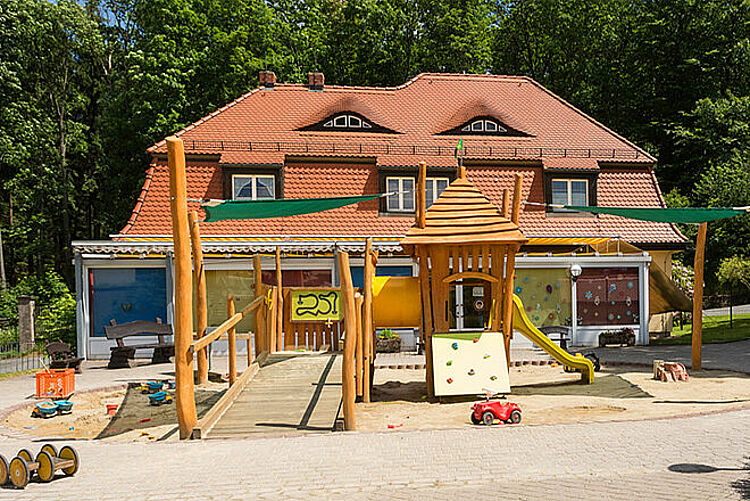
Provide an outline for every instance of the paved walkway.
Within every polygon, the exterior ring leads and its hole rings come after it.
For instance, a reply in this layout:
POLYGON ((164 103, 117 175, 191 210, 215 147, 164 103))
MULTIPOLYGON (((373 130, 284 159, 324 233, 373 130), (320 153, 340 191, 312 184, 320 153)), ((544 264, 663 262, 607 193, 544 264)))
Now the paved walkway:
MULTIPOLYGON (((77 477, 61 478, 49 484, 31 483, 24 492, 0 489, 0 499, 27 500, 50 499, 103 500, 136 499, 140 500, 349 499, 544 499, 742 499, 750 496, 750 471, 746 462, 750 444, 750 410, 692 418, 636 422, 590 423, 550 426, 498 426, 435 431, 376 433, 344 433, 244 440, 210 440, 201 442, 108 444, 85 442, 76 444, 83 464, 77 477)), ((1 453, 9 455, 29 443, 12 440, 0 443, 1 453)), ((41 444, 31 446, 35 453, 41 444)))
POLYGON ((278 353, 268 356, 258 373, 246 386, 208 434, 208 438, 235 438, 258 434, 303 433, 333 431, 339 412, 341 400, 341 356, 336 354, 308 354, 278 353))
MULTIPOLYGON (((602 362, 633 362, 647 364, 651 364, 653 360, 657 359, 682 362, 689 370, 691 362, 691 345, 650 345, 643 346, 600 348, 581 348, 577 350, 586 353, 592 351, 597 354, 602 362)), ((727 369, 745 372, 750 372, 750 339, 728 343, 710 344, 703 345, 702 350, 703 369, 727 369)))

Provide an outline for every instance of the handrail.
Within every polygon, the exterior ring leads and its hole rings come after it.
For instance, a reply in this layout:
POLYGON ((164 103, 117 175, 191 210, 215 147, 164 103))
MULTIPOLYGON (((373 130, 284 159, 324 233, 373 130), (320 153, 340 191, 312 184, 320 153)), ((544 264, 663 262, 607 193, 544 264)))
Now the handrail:
POLYGON ((240 312, 230 317, 210 333, 198 339, 194 340, 190 347, 190 352, 197 352, 216 340, 222 335, 226 334, 231 328, 235 326, 246 316, 258 308, 262 303, 266 296, 262 296, 255 299, 246 307, 240 312))
POLYGON ((242 313, 238 313, 229 318, 210 333, 203 337, 196 340, 191 344, 190 349, 191 352, 196 352, 212 343, 222 335, 228 332, 233 327, 243 319, 242 313))

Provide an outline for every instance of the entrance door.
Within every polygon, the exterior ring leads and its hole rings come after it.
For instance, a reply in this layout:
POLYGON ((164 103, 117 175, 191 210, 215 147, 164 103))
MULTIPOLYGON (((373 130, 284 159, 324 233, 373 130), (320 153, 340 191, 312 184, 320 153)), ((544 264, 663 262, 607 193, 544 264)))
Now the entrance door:
POLYGON ((450 329, 458 331, 467 330, 483 330, 489 321, 489 314, 491 306, 491 283, 481 280, 460 280, 450 285, 450 304, 453 305, 450 318, 450 329))

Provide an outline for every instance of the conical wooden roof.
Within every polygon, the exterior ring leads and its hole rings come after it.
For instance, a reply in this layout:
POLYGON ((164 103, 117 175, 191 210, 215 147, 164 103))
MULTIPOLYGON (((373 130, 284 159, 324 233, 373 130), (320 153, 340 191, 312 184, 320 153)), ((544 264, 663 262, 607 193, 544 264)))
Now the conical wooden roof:
POLYGON ((528 241, 516 224, 503 216, 499 209, 466 179, 458 178, 445 190, 426 212, 426 223, 424 229, 414 225, 399 244, 406 249, 415 245, 442 244, 450 245, 473 244, 486 244, 497 243, 502 244, 515 243, 522 244, 528 241))

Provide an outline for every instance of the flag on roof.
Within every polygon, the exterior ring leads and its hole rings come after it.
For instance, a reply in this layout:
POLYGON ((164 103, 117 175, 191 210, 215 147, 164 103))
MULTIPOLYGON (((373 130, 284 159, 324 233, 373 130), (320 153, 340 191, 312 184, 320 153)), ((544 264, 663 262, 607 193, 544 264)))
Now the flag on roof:
POLYGON ((459 139, 459 140, 455 149, 454 154, 455 158, 458 159, 459 157, 459 152, 461 157, 463 157, 463 139, 459 139))

